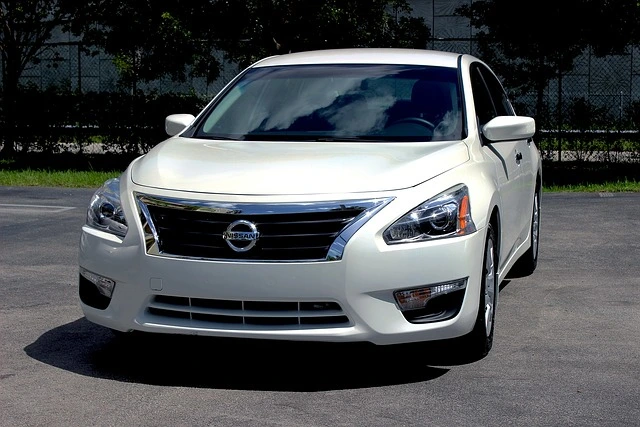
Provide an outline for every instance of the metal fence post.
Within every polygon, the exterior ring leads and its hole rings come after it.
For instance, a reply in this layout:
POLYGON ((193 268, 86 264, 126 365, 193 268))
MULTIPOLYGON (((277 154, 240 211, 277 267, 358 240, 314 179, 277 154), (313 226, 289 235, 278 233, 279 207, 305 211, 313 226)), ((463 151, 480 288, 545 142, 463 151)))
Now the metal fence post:
POLYGON ((558 161, 561 162, 562 160, 562 140, 563 142, 562 133, 562 126, 563 122, 562 111, 562 79, 561 60, 558 63, 558 90, 557 113, 557 118, 558 140, 558 161))
POLYGON ((77 51, 77 70, 78 80, 77 87, 78 93, 82 93, 82 56, 81 54, 82 46, 80 43, 76 45, 77 51))

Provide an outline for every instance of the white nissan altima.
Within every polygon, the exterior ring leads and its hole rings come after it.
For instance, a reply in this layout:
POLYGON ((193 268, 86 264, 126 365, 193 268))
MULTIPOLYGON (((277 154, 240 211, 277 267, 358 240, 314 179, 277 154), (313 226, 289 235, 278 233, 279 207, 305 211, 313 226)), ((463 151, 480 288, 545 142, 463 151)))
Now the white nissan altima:
POLYGON ((79 252, 79 296, 86 319, 114 330, 288 340, 355 341, 389 344, 459 338, 468 353, 482 358, 492 347, 499 285, 512 268, 529 275, 537 265, 540 220, 541 160, 534 141, 535 119, 517 115, 497 77, 483 61, 469 55, 421 50, 385 49, 344 49, 287 54, 263 59, 239 73, 197 117, 180 113, 165 118, 169 138, 132 162, 120 177, 108 181, 93 195, 82 231, 79 252))

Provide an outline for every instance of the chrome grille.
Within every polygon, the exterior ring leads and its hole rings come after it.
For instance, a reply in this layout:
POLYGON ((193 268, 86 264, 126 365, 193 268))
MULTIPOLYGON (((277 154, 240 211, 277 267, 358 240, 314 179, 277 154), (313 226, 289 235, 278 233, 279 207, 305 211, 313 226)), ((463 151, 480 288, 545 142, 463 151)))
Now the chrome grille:
POLYGON ((211 299, 194 298, 174 296, 155 295, 147 307, 147 313, 152 323, 155 318, 163 323, 186 327, 250 329, 262 330, 267 329, 306 329, 340 327, 350 326, 350 321, 338 303, 325 301, 305 302, 251 301, 242 301, 211 299))
POLYGON ((264 261, 316 261, 341 259, 343 247, 354 232, 375 212, 392 199, 384 199, 298 204, 226 204, 201 201, 172 199, 136 194, 146 235, 148 254, 206 259, 264 261), (259 237, 254 246, 245 252, 239 252, 232 249, 223 238, 223 234, 232 223, 239 220, 248 221, 254 224, 259 231, 259 237))

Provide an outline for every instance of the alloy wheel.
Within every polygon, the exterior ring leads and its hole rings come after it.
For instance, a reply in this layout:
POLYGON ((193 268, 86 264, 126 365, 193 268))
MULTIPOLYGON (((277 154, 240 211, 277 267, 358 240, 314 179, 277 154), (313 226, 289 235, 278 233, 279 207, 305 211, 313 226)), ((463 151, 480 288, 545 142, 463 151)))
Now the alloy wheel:
POLYGON ((494 255, 494 243, 491 237, 487 241, 485 264, 485 293, 484 297, 485 304, 484 315, 486 336, 489 337, 492 331, 496 299, 497 285, 497 281, 495 272, 494 255))

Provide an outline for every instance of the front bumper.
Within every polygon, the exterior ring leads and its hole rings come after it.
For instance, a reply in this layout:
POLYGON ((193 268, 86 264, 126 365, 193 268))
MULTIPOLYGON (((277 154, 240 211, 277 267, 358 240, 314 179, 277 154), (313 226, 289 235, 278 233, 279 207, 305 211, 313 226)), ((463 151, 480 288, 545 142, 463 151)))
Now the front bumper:
MULTIPOLYGON (((166 333, 269 339, 335 341, 366 341, 378 344, 392 344, 453 338, 471 332, 477 316, 484 244, 484 228, 466 236, 419 243, 387 246, 380 234, 392 220, 383 210, 360 229, 349 242, 341 261, 281 263, 234 262, 168 258, 146 254, 139 233, 132 226, 124 241, 86 226, 82 230, 79 255, 79 267, 111 279, 116 283, 111 300, 106 308, 98 309, 81 302, 82 310, 88 320, 112 329, 123 331, 135 330, 166 333), (455 280, 468 277, 464 298, 458 314, 450 320, 418 324, 407 321, 394 300, 393 291, 455 280), (297 304, 303 314, 316 307, 325 308, 337 320, 332 324, 315 325, 313 317, 290 324, 252 321, 257 309, 267 310, 291 303, 297 304), (233 310, 243 321, 227 324, 205 313, 220 313, 233 310), (238 302, 237 306, 229 307, 228 302, 238 302)), ((261 318, 270 315, 261 311, 261 318)))

